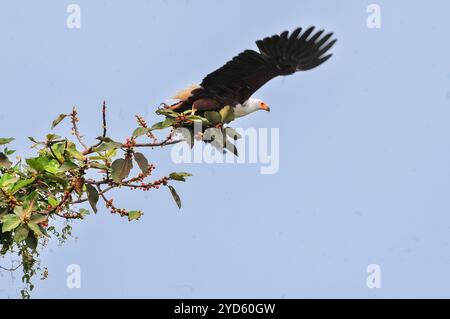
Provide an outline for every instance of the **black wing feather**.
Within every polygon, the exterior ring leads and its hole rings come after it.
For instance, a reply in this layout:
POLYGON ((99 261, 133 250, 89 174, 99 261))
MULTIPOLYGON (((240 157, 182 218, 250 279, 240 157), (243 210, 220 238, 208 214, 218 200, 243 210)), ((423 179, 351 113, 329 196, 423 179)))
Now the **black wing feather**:
POLYGON ((201 97, 210 97, 218 99, 223 105, 243 103, 258 89, 276 76, 293 74, 298 71, 305 71, 316 67, 328 60, 332 55, 325 55, 330 48, 335 44, 336 40, 329 41, 333 34, 329 33, 323 36, 324 30, 313 33, 316 27, 310 27, 302 33, 302 28, 295 29, 290 35, 288 31, 255 42, 260 52, 247 50, 236 56, 222 67, 206 76, 201 83, 203 89, 193 96, 194 99, 201 97))

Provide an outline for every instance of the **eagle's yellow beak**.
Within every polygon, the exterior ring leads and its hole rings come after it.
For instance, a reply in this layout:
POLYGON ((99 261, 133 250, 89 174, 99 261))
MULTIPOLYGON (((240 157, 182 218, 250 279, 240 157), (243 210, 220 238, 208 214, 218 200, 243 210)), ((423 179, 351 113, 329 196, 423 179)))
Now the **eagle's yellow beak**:
POLYGON ((266 103, 262 102, 260 104, 260 109, 265 111, 270 112, 270 108, 266 103))

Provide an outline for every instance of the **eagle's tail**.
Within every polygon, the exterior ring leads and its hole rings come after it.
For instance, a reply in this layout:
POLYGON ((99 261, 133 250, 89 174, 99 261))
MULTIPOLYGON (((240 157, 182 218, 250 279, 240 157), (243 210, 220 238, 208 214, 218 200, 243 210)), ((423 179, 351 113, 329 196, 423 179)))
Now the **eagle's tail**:
POLYGON ((190 86, 185 89, 178 92, 176 94, 173 98, 179 100, 184 101, 191 97, 194 90, 201 88, 201 86, 196 84, 190 86))
POLYGON ((336 43, 336 39, 329 41, 334 33, 329 33, 323 36, 324 30, 319 31, 311 35, 316 27, 310 27, 302 33, 302 28, 298 28, 289 35, 288 31, 257 41, 256 43, 262 55, 274 62, 281 75, 286 75, 291 74, 297 71, 304 71, 312 69, 320 65, 330 58, 333 54, 326 54, 329 49, 336 43))

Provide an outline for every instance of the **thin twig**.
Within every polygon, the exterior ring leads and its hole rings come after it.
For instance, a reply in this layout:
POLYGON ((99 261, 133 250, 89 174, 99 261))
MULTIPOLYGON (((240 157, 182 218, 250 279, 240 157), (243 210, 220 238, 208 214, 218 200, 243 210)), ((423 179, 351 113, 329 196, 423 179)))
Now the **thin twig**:
POLYGON ((77 139, 80 144, 86 149, 88 149, 88 147, 83 141, 82 137, 79 132, 77 125, 78 120, 76 106, 73 106, 73 109, 71 114, 71 118, 72 122, 73 132, 77 139))
POLYGON ((106 101, 103 101, 102 110, 102 122, 103 132, 102 136, 105 138, 107 134, 107 130, 106 113, 106 101))
POLYGON ((22 263, 21 263, 15 267, 9 268, 5 268, 7 267, 0 266, 0 269, 11 272, 14 272, 15 271, 22 266, 22 263))
MULTIPOLYGON (((106 101, 104 101, 102 107, 102 130, 103 128, 102 137, 105 138, 106 138, 107 134, 107 130, 106 111, 106 101)), ((96 148, 102 144, 102 141, 100 141, 94 145, 90 147, 85 147, 85 151, 83 151, 83 155, 87 155, 93 153, 95 149, 96 148)))
MULTIPOLYGON (((115 188, 117 188, 117 185, 115 185, 104 189, 105 190, 100 191, 99 194, 101 196, 106 193, 115 188)), ((85 199, 82 199, 71 202, 71 204, 78 204, 83 203, 88 201, 88 198, 83 198, 85 199)), ((93 184, 97 186, 99 185, 95 184, 93 184)))
POLYGON ((165 140, 161 142, 153 143, 138 143, 133 146, 135 147, 161 147, 163 146, 176 144, 184 141, 184 139, 180 139, 182 140, 165 140))

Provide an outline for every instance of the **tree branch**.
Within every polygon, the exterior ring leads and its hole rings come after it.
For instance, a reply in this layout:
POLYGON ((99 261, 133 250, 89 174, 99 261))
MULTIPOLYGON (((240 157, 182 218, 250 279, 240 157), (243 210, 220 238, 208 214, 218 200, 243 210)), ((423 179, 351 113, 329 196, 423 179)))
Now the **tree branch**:
POLYGON ((73 106, 73 109, 71 114, 70 114, 72 125, 73 132, 76 137, 78 141, 84 148, 84 149, 88 149, 88 147, 83 141, 82 137, 79 132, 77 125, 77 123, 79 120, 77 117, 78 112, 77 114, 76 106, 73 106))

